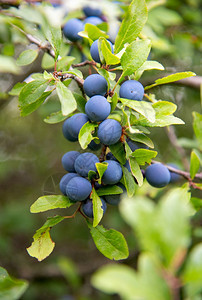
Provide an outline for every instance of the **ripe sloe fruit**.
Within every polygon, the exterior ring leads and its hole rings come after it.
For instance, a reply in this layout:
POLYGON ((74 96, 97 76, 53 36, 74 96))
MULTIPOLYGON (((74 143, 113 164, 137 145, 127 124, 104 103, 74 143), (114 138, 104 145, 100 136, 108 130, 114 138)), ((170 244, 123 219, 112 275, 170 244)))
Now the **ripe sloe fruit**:
POLYGON ((66 194, 66 187, 68 183, 71 179, 75 177, 79 177, 79 175, 75 173, 67 173, 69 174, 65 174, 61 179, 59 185, 61 191, 65 196, 66 194))
MULTIPOLYGON (((105 195, 104 197, 106 202, 111 205, 118 205, 121 199, 121 195, 123 194, 115 194, 117 195, 105 195)), ((122 188, 123 192, 124 193, 126 190, 125 186, 121 183, 116 184, 121 188, 122 188)))
POLYGON ((123 98, 128 99, 141 101, 143 99, 144 93, 144 88, 141 83, 135 80, 126 80, 121 86, 119 92, 120 97, 123 98))
POLYGON ((84 21, 84 24, 88 24, 87 23, 95 25, 95 26, 102 23, 104 21, 98 17, 94 16, 89 16, 91 17, 87 17, 84 21))
MULTIPOLYGON (((92 200, 88 199, 85 203, 82 204, 82 209, 85 215, 90 218, 93 218, 93 204, 92 200)), ((103 198, 100 198, 102 202, 102 206, 101 207, 103 210, 103 215, 106 211, 107 207, 106 203, 103 198)))
POLYGON ((99 150, 101 147, 101 143, 98 143, 98 144, 94 142, 96 141, 92 140, 88 146, 89 148, 90 149, 94 151, 99 150))
POLYGON ((70 141, 77 141, 78 139, 78 135, 80 130, 85 123, 89 121, 89 120, 86 114, 82 113, 78 113, 67 119, 63 124, 63 133, 66 138, 70 141))
POLYGON ((65 170, 69 172, 75 172, 74 165, 74 163, 76 159, 80 154, 78 151, 70 151, 66 153, 65 153, 62 158, 62 164, 65 170))
POLYGON ((66 193, 69 198, 73 201, 82 201, 88 198, 92 190, 92 188, 91 184, 87 179, 80 177, 73 177, 68 183, 66 187, 66 193))
POLYGON ((102 76, 98 74, 93 74, 91 75, 90 75, 85 79, 83 87, 86 94, 90 97, 97 95, 102 95, 103 97, 106 93, 108 89, 108 85, 106 79, 102 76))
POLYGON ((77 34, 79 33, 77 32, 83 31, 84 27, 83 22, 78 19, 74 18, 72 19, 71 19, 64 25, 63 32, 66 38, 74 42, 79 40, 83 38, 77 34))
POLYGON ((103 175, 102 180, 103 183, 106 184, 110 184, 110 185, 118 183, 122 177, 122 169, 119 163, 115 161, 111 160, 107 160, 104 162, 108 163, 108 166, 106 170, 103 175))
POLYGON ((108 152, 106 156, 107 161, 108 160, 111 160, 118 161, 115 157, 111 152, 108 152))
POLYGON ((74 167, 77 173, 83 177, 87 177, 88 176, 88 172, 91 170, 96 172, 96 167, 95 163, 98 163, 99 161, 98 157, 95 154, 86 152, 87 153, 83 153, 78 156, 75 161, 74 167))
POLYGON ((150 185, 159 188, 166 186, 170 181, 170 173, 168 169, 163 164, 159 163, 155 163, 147 167, 145 172, 145 176, 150 185))
POLYGON ((100 17, 102 15, 102 11, 98 8, 94 8, 87 6, 83 8, 83 11, 86 16, 86 17, 95 16, 100 17))
POLYGON ((106 119, 99 125, 98 130, 98 137, 102 143, 106 145, 110 145, 114 144, 120 140, 122 133, 122 128, 119 122, 113 119, 106 119))
POLYGON ((91 97, 88 101, 85 106, 85 111, 88 117, 91 121, 95 121, 97 122, 105 120, 109 115, 111 110, 111 106, 105 97, 98 95, 91 97))
POLYGON ((71 125, 70 127, 71 121, 69 117, 63 124, 62 130, 63 132, 64 137, 68 140, 72 142, 74 142, 78 140, 78 137, 71 136, 73 135, 70 132, 71 125))
MULTIPOLYGON (((98 40, 95 40, 91 46, 90 51, 91 56, 95 62, 100 63, 101 63, 98 47, 98 40)), ((114 50, 113 52, 113 46, 111 42, 109 41, 108 41, 110 45, 112 52, 113 54, 114 50)))

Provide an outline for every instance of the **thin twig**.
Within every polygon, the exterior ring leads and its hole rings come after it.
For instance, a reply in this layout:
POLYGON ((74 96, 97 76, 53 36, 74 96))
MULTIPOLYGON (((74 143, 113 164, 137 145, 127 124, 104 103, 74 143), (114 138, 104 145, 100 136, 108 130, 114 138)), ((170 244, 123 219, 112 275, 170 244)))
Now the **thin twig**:
POLYGON ((76 64, 72 64, 72 67, 82 67, 88 65, 92 65, 96 66, 96 63, 94 61, 90 61, 86 60, 86 61, 76 64))
POLYGON ((185 169, 188 170, 189 170, 189 163, 186 157, 186 153, 184 149, 179 145, 177 137, 174 130, 174 127, 170 126, 165 128, 167 135, 171 143, 179 154, 180 156, 185 169))
POLYGON ((100 162, 103 162, 105 159, 107 147, 106 145, 103 145, 101 153, 99 159, 100 162))
POLYGON ((70 74, 66 73, 68 74, 63 74, 62 77, 62 81, 69 78, 74 79, 78 85, 81 91, 84 98, 86 99, 86 96, 83 88, 84 80, 73 74, 70 74))
POLYGON ((75 218, 76 215, 80 210, 82 203, 80 203, 78 207, 74 213, 72 214, 74 215, 68 216, 64 216, 65 219, 75 218))

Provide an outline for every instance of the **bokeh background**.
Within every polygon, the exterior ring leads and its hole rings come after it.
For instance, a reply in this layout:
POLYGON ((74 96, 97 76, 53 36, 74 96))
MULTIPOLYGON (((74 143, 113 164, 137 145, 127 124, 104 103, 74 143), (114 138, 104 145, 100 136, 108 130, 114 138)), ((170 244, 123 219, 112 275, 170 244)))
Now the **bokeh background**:
MULTIPOLYGON (((39 197, 46 194, 59 194, 58 183, 64 172, 61 163, 61 158, 64 153, 71 150, 80 150, 79 143, 71 143, 64 139, 62 132, 62 123, 52 125, 44 123, 43 119, 52 112, 59 108, 59 103, 56 96, 52 96, 48 103, 41 106, 38 110, 27 117, 20 117, 17 97, 11 97, 7 93, 16 82, 25 80, 32 73, 41 71, 42 53, 37 60, 31 66, 23 68, 21 74, 15 75, 0 73, 0 218, 0 265, 7 269, 9 273, 18 278, 24 278, 30 282, 29 288, 22 297, 23 300, 48 300, 120 299, 116 295, 108 296, 94 289, 90 283, 90 278, 94 271, 110 261, 99 253, 93 242, 83 218, 79 215, 74 219, 64 221, 52 229, 52 239, 57 243, 54 252, 44 261, 39 263, 28 255, 26 248, 30 246, 34 232, 43 224, 48 216, 59 214, 68 215, 72 213, 74 208, 39 214, 31 214, 29 210, 32 203, 39 197)), ((164 74, 169 74, 178 71, 194 71, 198 76, 202 76, 202 59, 201 55, 202 47, 202 18, 202 4, 200 0, 168 0, 162 5, 151 10, 144 33, 152 39, 154 46, 151 53, 151 59, 159 61, 165 66, 164 74)), ((200 112, 200 91, 199 87, 176 84, 158 87, 154 89, 158 99, 162 99, 174 102, 178 107, 176 115, 185 121, 185 126, 179 126, 174 129, 181 145, 186 147, 187 154, 194 144, 191 111, 200 112)), ((130 255, 125 263, 135 268, 138 251, 133 233, 120 216, 118 207, 108 207, 108 211, 102 220, 105 227, 117 229, 124 234, 129 245, 130 255)), ((158 159, 167 162, 174 162, 182 167, 179 155, 170 142, 165 130, 156 128, 152 130, 151 136, 155 144, 155 149, 159 152, 158 159)), ((0 22, 0 54, 10 53, 17 57, 23 50, 27 49, 28 45, 16 44, 13 49, 13 41, 10 34, 11 28, 5 27, 0 22)), ((69 17, 73 14, 82 15, 82 5, 89 4, 94 1, 63 1, 69 17)), ((151 83, 162 74, 150 71, 145 73, 141 79, 143 85, 151 83)), ((141 191, 148 194, 157 201, 161 193, 145 184, 141 191)), ((97 5, 104 8, 104 15, 111 16, 106 5, 112 5, 111 1, 97 1, 97 5)), ((124 10, 130 2, 117 1, 116 5, 123 7, 117 11, 120 21, 124 10)), ((82 69, 87 76, 88 68, 82 69)), ((57 14, 61 8, 56 8, 57 14)), ((72 88, 77 89, 73 84, 72 88)))

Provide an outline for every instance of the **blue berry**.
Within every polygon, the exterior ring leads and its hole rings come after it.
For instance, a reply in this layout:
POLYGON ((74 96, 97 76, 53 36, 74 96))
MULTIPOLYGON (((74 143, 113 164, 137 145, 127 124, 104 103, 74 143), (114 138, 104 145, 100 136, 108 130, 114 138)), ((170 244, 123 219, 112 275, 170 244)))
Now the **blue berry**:
MULTIPOLYGON (((92 200, 88 199, 85 203, 82 204, 82 209, 85 215, 90 218, 93 218, 93 204, 92 200)), ((102 206, 101 207, 103 210, 103 215, 106 211, 107 207, 106 203, 103 198, 100 198, 102 202, 102 206)))
MULTIPOLYGON (((120 203, 122 192, 121 194, 111 195, 105 195, 104 197, 106 202, 111 205, 115 205, 114 206, 119 204, 120 203)), ((125 186, 121 183, 116 184, 121 188, 122 188, 123 192, 123 193, 127 191, 126 190, 125 186)))
POLYGON ((88 117, 91 121, 95 121, 97 122, 105 120, 109 115, 111 110, 111 107, 109 103, 105 97, 98 95, 91 97, 88 101, 85 106, 85 111, 88 117))
POLYGON ((122 176, 122 170, 121 166, 118 162, 111 160, 107 160, 104 162, 108 163, 108 166, 106 170, 103 175, 102 179, 102 183, 105 184, 110 184, 110 185, 118 183, 121 180, 122 176))
POLYGON ((85 123, 89 121, 89 120, 86 114, 82 113, 78 113, 67 119, 63 124, 63 133, 66 138, 70 141, 77 141, 78 139, 78 135, 80 130, 85 123))
POLYGON ((89 16, 91 17, 88 17, 84 20, 84 24, 88 24, 86 23, 90 24, 95 25, 95 26, 100 24, 104 21, 98 17, 94 16, 89 16))
POLYGON ((65 195, 66 195, 66 189, 67 185, 71 179, 75 177, 79 177, 79 175, 75 173, 67 173, 69 174, 65 174, 61 179, 59 184, 61 192, 65 195))
POLYGON ((101 147, 101 143, 98 143, 98 144, 94 142, 96 141, 92 140, 88 146, 89 148, 90 149, 94 151, 96 151, 100 149, 101 147))
POLYGON ((91 184, 87 179, 80 177, 73 177, 68 183, 66 187, 66 194, 70 199, 71 200, 76 202, 77 201, 82 201, 88 198, 92 190, 92 188, 91 184))
POLYGON ((119 92, 120 97, 123 98, 128 99, 141 101, 143 99, 144 93, 144 88, 141 83, 135 80, 126 80, 121 86, 119 92))
POLYGON ((90 170, 97 172, 95 164, 99 162, 99 160, 97 156, 95 154, 86 152, 86 153, 81 154, 76 158, 74 166, 77 173, 83 177, 87 177, 90 170))
POLYGON ((71 121, 69 117, 63 124, 62 130, 63 132, 64 137, 68 140, 72 142, 74 142, 78 140, 78 137, 75 137, 70 133, 71 129, 70 131, 71 127, 71 121))
POLYGON ((77 34, 79 33, 77 32, 83 31, 84 27, 83 22, 78 19, 74 18, 72 19, 71 19, 64 25, 63 32, 66 38, 74 42, 79 40, 83 38, 77 34))
POLYGON ((76 159, 80 154, 78 151, 70 151, 66 153, 65 153, 62 158, 62 164, 65 170, 69 172, 75 172, 74 165, 74 163, 76 159))
POLYGON ((114 155, 110 152, 108 152, 106 156, 107 161, 108 160, 111 160, 118 161, 114 155))
POLYGON ((122 128, 119 122, 113 119, 106 119, 99 125, 98 130, 98 137, 102 143, 106 145, 110 145, 114 144, 120 140, 122 133, 122 128))
POLYGON ((85 79, 83 87, 85 92, 87 95, 87 96, 91 97, 96 95, 100 95, 104 96, 106 93, 108 89, 108 85, 106 79, 102 76, 98 74, 93 74, 91 75, 90 75, 85 79))
MULTIPOLYGON (((92 44, 90 49, 90 53, 94 61, 98 63, 101 63, 98 47, 98 40, 95 40, 92 44)), ((109 41, 108 41, 110 45, 112 52, 113 54, 114 50, 113 52, 113 46, 111 42, 109 41)))
POLYGON ((102 15, 102 11, 98 8, 94 8, 87 6, 83 8, 83 11, 87 18, 88 17, 93 16, 100 17, 102 15))
POLYGON ((150 185, 159 188, 166 186, 170 181, 170 173, 168 169, 163 164, 159 163, 155 163, 147 167, 145 172, 145 176, 150 185))

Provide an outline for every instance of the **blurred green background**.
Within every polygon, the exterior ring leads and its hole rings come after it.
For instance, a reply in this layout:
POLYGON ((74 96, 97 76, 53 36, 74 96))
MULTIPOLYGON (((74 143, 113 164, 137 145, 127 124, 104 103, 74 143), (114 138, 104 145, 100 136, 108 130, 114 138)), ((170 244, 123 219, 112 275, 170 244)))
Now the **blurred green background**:
MULTIPOLYGON (((17 82, 18 78, 9 74, 0 74, 0 189, 1 193, 0 204, 0 265, 8 270, 15 277, 27 279, 31 284, 23 296, 22 300, 42 300, 105 299, 120 299, 116 295, 108 296, 92 288, 90 284, 90 277, 95 270, 110 261, 99 253, 93 242, 83 218, 77 215, 76 219, 66 220, 52 229, 52 237, 56 244, 54 251, 45 261, 39 263, 26 252, 26 247, 30 246, 34 232, 45 222, 47 216, 52 216, 56 214, 70 215, 75 208, 36 215, 30 213, 29 209, 31 204, 40 196, 59 192, 58 185, 60 179, 64 173, 61 163, 61 158, 64 153, 71 150, 80 150, 78 143, 71 143, 64 139, 62 132, 62 124, 50 125, 43 122, 43 118, 59 108, 59 103, 56 98, 52 97, 48 105, 44 104, 39 110, 24 118, 20 117, 17 99, 16 97, 6 97, 5 90, 13 82, 17 82)), ((153 38, 154 49, 151 54, 151 59, 161 62, 166 67, 165 74, 173 73, 177 71, 192 71, 202 77, 201 57, 202 45, 201 17, 202 13, 202 2, 195 0, 184 1, 178 0, 168 0, 165 5, 152 9, 144 33, 153 38)), ((186 139, 193 139, 192 118, 191 111, 201 112, 200 103, 200 89, 175 84, 163 86, 152 90, 159 99, 171 101, 178 105, 176 115, 185 121, 185 126, 176 126, 175 131, 182 145, 190 145, 195 142, 186 139)), ((103 220, 105 227, 111 227, 121 231, 125 236, 130 248, 130 257, 124 262, 135 268, 138 252, 132 231, 121 218, 117 207, 108 207, 108 211, 103 220)), ((155 144, 155 148, 159 153, 158 159, 167 162, 176 162, 181 164, 179 155, 170 143, 164 129, 152 129, 151 135, 155 144)), ((157 72, 145 72, 141 80, 143 84, 151 83, 161 74, 157 72)), ((146 185, 142 190, 157 199, 161 192, 157 194, 155 190, 146 185)), ((40 71, 39 60, 31 70, 25 68, 26 75, 20 74, 20 81, 35 69, 40 71)), ((2 41, 0 48, 2 54, 9 42, 2 41)), ((22 50, 22 45, 15 48, 16 58, 22 50)), ((189 147, 185 151, 190 152, 189 147)))

